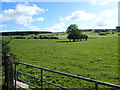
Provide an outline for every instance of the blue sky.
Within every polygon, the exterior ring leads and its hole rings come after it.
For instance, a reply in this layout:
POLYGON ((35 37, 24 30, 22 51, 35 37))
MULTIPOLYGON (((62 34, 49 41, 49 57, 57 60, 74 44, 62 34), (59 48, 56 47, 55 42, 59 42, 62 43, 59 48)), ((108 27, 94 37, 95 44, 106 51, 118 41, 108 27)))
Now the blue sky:
POLYGON ((91 2, 10 2, 6 0, 3 0, 2 4, 2 8, 0 11, 0 18, 2 22, 0 24, 1 31, 50 31, 55 32, 66 31, 67 27, 71 24, 77 24, 80 29, 95 29, 112 28, 114 29, 118 24, 118 4, 117 0, 106 0, 99 2, 94 2, 97 0, 91 0, 91 2))

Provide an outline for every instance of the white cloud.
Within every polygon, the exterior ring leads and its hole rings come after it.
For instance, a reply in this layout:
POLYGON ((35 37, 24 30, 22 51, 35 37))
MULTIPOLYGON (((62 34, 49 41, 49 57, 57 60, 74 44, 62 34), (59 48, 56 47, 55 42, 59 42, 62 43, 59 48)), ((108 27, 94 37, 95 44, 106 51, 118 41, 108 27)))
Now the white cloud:
POLYGON ((1 2, 37 2, 37 0, 1 0, 1 2))
POLYGON ((96 19, 96 16, 94 14, 88 13, 82 10, 78 10, 74 12, 69 16, 65 17, 65 20, 70 21, 77 21, 88 20, 92 20, 96 19))
POLYGON ((4 28, 8 26, 4 24, 2 25, 0 25, 0 28, 4 28))
POLYGON ((61 17, 60 16, 59 21, 63 22, 61 21, 64 21, 64 19, 65 18, 61 17))
MULTIPOLYGON (((115 28, 118 24, 118 20, 114 19, 115 18, 118 16, 118 9, 117 8, 115 9, 110 9, 99 12, 101 13, 95 14, 89 13, 82 10, 78 10, 74 12, 70 15, 64 18, 64 20, 69 21, 86 21, 90 22, 91 21, 96 22, 90 27, 89 28, 93 27, 91 28, 115 28)), ((63 18, 60 18, 61 21, 63 18)))
POLYGON ((44 18, 42 17, 38 17, 40 18, 35 18, 34 21, 44 21, 44 18))
POLYGON ((100 14, 100 17, 108 17, 117 16, 118 14, 118 9, 114 9, 112 10, 107 10, 100 12, 99 16, 100 14))
POLYGON ((13 0, 0 0, 3 2, 11 2, 13 0))
POLYGON ((21 16, 15 19, 15 21, 17 24, 21 24, 25 26, 27 26, 31 24, 34 20, 33 20, 32 16, 28 16, 22 15, 24 16, 21 16))
POLYGON ((47 28, 43 31, 47 31, 56 32, 63 32, 67 30, 64 29, 56 29, 58 30, 51 28, 47 28))
POLYGON ((105 5, 116 2, 119 2, 119 0, 90 0, 90 4, 94 4, 101 5, 105 5))
POLYGON ((17 4, 16 7, 16 9, 12 9, 4 10, 2 14, 0 14, 1 18, 0 16, 1 21, 4 21, 2 22, 7 21, 11 21, 16 23, 19 24, 26 26, 29 26, 32 22, 37 21, 44 21, 44 18, 38 18, 34 19, 33 16, 34 15, 35 15, 43 13, 49 9, 45 9, 47 10, 41 8, 36 5, 32 4, 34 5, 19 4, 17 4))
POLYGON ((39 31, 42 30, 38 27, 36 26, 31 26, 30 25, 29 30, 35 31, 39 31))
POLYGON ((36 15, 38 13, 44 13, 46 10, 38 7, 38 6, 34 4, 32 6, 28 5, 30 6, 23 4, 18 4, 16 7, 16 12, 20 13, 19 14, 29 15, 33 16, 31 15, 36 15))
POLYGON ((96 25, 94 26, 99 27, 103 27, 107 25, 107 23, 103 20, 96 22, 96 25))
POLYGON ((50 28, 42 29, 36 26, 29 26, 29 31, 52 31, 54 30, 50 28))
POLYGON ((7 9, 9 10, 5 10, 3 11, 4 15, 12 15, 17 12, 13 9, 7 9))
POLYGON ((115 9, 111 9, 105 10, 99 13, 97 18, 96 21, 96 23, 91 27, 93 28, 106 29, 104 28, 109 29, 109 28, 114 29, 117 25, 118 27, 118 20, 116 19, 111 19, 118 16, 118 9, 117 8, 115 9))
POLYGON ((90 4, 96 4, 97 2, 97 0, 90 0, 90 4))
POLYGON ((118 2, 120 0, 101 0, 99 4, 100 5, 104 5, 115 2, 118 2))
POLYGON ((108 21, 108 19, 102 20, 103 19, 99 20, 94 24, 96 25, 94 25, 90 28, 99 29, 113 29, 118 25, 118 21, 114 20, 110 19, 112 20, 109 19, 108 21))
POLYGON ((47 31, 57 32, 61 31, 65 31, 64 28, 66 25, 64 22, 59 22, 61 23, 55 24, 51 27, 50 28, 46 28, 47 31))
POLYGON ((53 27, 51 28, 55 29, 59 29, 64 27, 66 25, 64 24, 66 23, 63 22, 53 25, 53 27))

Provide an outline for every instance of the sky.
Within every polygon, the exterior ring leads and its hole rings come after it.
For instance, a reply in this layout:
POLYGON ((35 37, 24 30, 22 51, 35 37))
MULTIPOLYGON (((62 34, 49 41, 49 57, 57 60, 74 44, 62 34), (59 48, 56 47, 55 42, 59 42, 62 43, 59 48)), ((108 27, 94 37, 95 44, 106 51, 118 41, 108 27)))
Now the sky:
POLYGON ((70 2, 70 0, 68 0, 65 2, 61 2, 58 0, 60 2, 55 2, 54 0, 46 1, 47 2, 34 1, 30 0, 25 2, 21 1, 22 2, 15 0, 14 1, 13 3, 12 0, 1 0, 2 8, 0 8, 0 22, 1 20, 0 27, 0 31, 44 31, 61 32, 66 31, 68 26, 71 24, 76 24, 79 28, 80 29, 115 29, 116 26, 118 26, 118 0, 100 0, 102 1, 97 0, 93 0, 85 1, 86 2, 79 1, 79 2, 74 0, 74 1, 70 2))

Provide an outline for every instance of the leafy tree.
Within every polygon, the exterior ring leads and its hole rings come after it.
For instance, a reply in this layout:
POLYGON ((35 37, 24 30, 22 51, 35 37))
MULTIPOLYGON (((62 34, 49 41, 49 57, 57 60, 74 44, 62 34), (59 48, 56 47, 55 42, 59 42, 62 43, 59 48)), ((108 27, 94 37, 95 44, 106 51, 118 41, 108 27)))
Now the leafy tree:
POLYGON ((9 45, 12 39, 6 40, 8 39, 2 39, 2 64, 4 65, 5 64, 5 60, 6 60, 8 55, 12 56, 14 60, 15 58, 16 60, 16 57, 14 53, 10 51, 12 50, 11 49, 10 45, 9 45))
POLYGON ((81 34, 80 39, 79 37, 80 41, 82 40, 86 40, 87 42, 88 36, 84 34, 81 34))
POLYGON ((2 86, 2 88, 6 88, 4 89, 7 90, 8 86, 7 85, 7 80, 9 79, 6 78, 7 76, 8 67, 7 69, 5 68, 9 66, 6 65, 6 64, 8 57, 8 55, 13 57, 14 60, 15 58, 15 56, 12 52, 11 54, 11 49, 9 45, 9 44, 11 40, 12 39, 8 40, 3 39, 2 42, 2 70, 3 74, 2 72, 4 79, 3 77, 4 82, 2 86))
POLYGON ((79 28, 78 27, 76 24, 71 24, 67 29, 67 31, 65 32, 70 33, 75 30, 79 28))
POLYGON ((2 64, 3 68, 2 66, 2 71, 4 79, 3 78, 4 82, 2 86, 2 88, 5 88, 6 86, 5 81, 6 83, 6 75, 5 70, 6 72, 5 65, 7 57, 7 56, 10 52, 10 45, 9 47, 10 40, 7 40, 3 39, 1 43, 2 43, 2 64))
POLYGON ((80 30, 76 24, 71 24, 67 29, 67 31, 66 31, 68 34, 67 38, 70 39, 70 42, 72 38, 74 43, 76 40, 77 39, 79 39, 81 35, 81 31, 80 30))
POLYGON ((2 42, 2 60, 4 65, 4 62, 7 58, 7 56, 10 52, 10 48, 9 44, 11 40, 7 40, 9 41, 3 39, 2 42))

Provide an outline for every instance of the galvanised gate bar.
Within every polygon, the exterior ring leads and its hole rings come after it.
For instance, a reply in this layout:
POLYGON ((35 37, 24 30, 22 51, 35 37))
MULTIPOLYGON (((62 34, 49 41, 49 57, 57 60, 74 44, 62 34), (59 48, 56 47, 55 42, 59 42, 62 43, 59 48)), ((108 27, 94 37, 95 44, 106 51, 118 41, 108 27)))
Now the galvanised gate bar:
POLYGON ((26 64, 21 62, 17 62, 13 64, 16 64, 14 65, 15 73, 15 86, 17 86, 16 83, 17 79, 19 81, 21 81, 30 85, 31 86, 35 87, 36 88, 44 89, 43 84, 43 82, 50 84, 63 89, 70 89, 56 84, 54 83, 49 82, 43 79, 43 71, 46 71, 59 74, 62 75, 63 75, 75 78, 83 80, 90 82, 93 82, 95 85, 95 90, 98 90, 99 88, 99 84, 104 85, 115 88, 116 89, 120 89, 120 86, 118 85, 108 83, 99 81, 92 79, 82 77, 69 74, 60 72, 58 71, 56 71, 44 68, 35 66, 33 65, 26 64), (20 71, 17 71, 16 68, 18 64, 19 64, 31 67, 36 68, 41 70, 41 75, 40 76, 42 77, 38 78, 34 76, 29 75, 20 71), (27 76, 35 79, 40 81, 41 82, 40 86, 37 86, 33 84, 22 79, 17 78, 20 77, 16 74, 19 73, 27 76))

